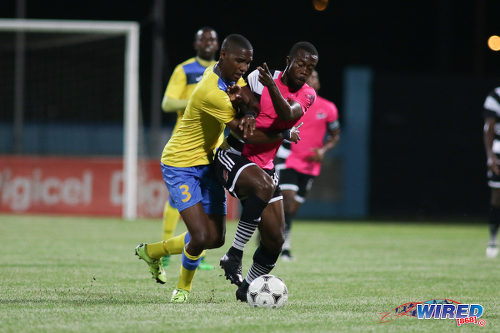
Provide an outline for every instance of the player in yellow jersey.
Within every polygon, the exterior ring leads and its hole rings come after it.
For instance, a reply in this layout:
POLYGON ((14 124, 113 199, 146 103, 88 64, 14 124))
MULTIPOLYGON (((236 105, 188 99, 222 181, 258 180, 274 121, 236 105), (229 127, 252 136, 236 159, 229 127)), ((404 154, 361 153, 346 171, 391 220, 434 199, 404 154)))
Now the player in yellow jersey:
MULTIPOLYGON (((162 109, 166 112, 177 112, 178 117, 173 132, 175 133, 179 125, 190 97, 197 84, 201 79, 206 68, 215 64, 215 56, 219 46, 217 34, 215 30, 209 27, 202 27, 196 33, 194 39, 194 48, 196 52, 196 56, 185 61, 176 66, 169 80, 162 102, 162 109)), ((163 216, 163 240, 167 240, 173 236, 180 215, 171 198, 165 204, 163 216)), ((201 269, 210 270, 215 268, 211 265, 206 263, 203 256, 197 269, 201 269)), ((170 254, 161 258, 163 268, 167 268, 170 258, 170 254)), ((160 282, 167 281, 163 271, 159 277, 160 282)))
POLYGON ((162 156, 162 171, 164 180, 175 204, 187 227, 188 232, 161 242, 138 245, 135 250, 136 255, 147 263, 154 279, 158 277, 162 268, 160 258, 168 254, 182 254, 181 270, 177 286, 172 295, 171 302, 178 303, 186 302, 191 288, 194 275, 204 249, 218 248, 223 245, 225 236, 226 199, 224 190, 216 178, 212 164, 216 148, 226 125, 241 138, 251 143, 260 143, 283 140, 283 133, 265 133, 255 129, 255 116, 259 106, 242 77, 248 69, 253 57, 253 48, 246 38, 237 34, 232 34, 225 39, 222 45, 219 60, 214 66, 208 68, 192 94, 178 128, 165 147, 162 156), (236 117, 236 109, 239 110, 240 117, 236 117))
POLYGON ((169 254, 182 254, 181 272, 177 286, 173 293, 171 301, 177 303, 186 302, 194 275, 204 249, 221 247, 224 242, 225 231, 226 199, 224 189, 217 181, 213 173, 212 164, 215 149, 226 125, 235 130, 243 130, 243 136, 250 135, 255 127, 255 115, 246 115, 240 119, 235 119, 236 112, 233 103, 240 103, 244 98, 241 86, 249 93, 242 76, 248 69, 253 56, 253 47, 245 37, 233 34, 228 36, 223 42, 218 63, 213 67, 208 68, 193 93, 177 129, 165 147, 162 156, 162 173, 172 199, 187 227, 189 232, 160 242, 136 246, 136 254, 147 263, 154 278, 158 278, 162 269, 160 258, 169 254))

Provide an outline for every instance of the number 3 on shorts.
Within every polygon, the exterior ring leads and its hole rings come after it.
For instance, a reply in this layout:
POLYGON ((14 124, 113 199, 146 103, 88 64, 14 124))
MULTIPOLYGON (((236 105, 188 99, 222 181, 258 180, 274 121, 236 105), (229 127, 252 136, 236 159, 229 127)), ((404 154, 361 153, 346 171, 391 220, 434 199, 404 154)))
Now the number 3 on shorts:
POLYGON ((191 196, 191 194, 189 192, 189 186, 187 185, 181 185, 179 188, 184 191, 181 193, 186 196, 183 200, 182 198, 182 202, 186 202, 190 200, 191 196))

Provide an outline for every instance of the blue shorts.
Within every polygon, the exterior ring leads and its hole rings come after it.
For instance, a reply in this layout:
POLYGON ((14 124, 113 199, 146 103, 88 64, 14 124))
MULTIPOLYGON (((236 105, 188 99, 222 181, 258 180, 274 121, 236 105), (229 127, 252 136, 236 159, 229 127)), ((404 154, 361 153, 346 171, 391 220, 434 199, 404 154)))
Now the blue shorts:
POLYGON ((204 209, 207 214, 222 215, 226 215, 226 195, 223 187, 218 182, 215 176, 212 165, 205 165, 190 167, 175 167, 164 165, 162 162, 161 167, 164 181, 170 194, 170 200, 180 212, 187 208, 193 206, 199 202, 201 202, 204 209))
POLYGON ((169 195, 169 205, 173 208, 177 209, 177 208, 173 200, 171 195, 169 195))

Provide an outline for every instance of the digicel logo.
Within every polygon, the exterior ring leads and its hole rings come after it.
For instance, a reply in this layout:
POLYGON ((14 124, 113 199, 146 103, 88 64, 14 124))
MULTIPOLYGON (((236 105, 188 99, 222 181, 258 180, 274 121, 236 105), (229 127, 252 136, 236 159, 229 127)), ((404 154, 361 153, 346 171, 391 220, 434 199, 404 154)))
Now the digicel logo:
POLYGON ((16 175, 14 177, 10 168, 0 170, 0 193, 1 204, 9 206, 13 211, 20 212, 26 211, 33 205, 45 205, 49 206, 63 203, 70 206, 83 205, 90 205, 92 196, 92 181, 93 177, 91 171, 83 171, 80 176, 63 178, 52 176, 44 178, 41 169, 34 168, 31 175, 25 176, 16 175))
MULTIPOLYGON (((168 193, 165 185, 161 179, 157 180, 149 179, 142 174, 138 178, 138 207, 141 213, 142 213, 146 216, 160 216, 163 211, 165 202, 168 200, 168 193)), ((116 206, 120 206, 124 203, 123 192, 123 171, 116 171, 112 173, 110 183, 110 195, 109 199, 112 205, 116 206)))
MULTIPOLYGON (((124 185, 123 172, 119 169, 108 172, 99 169, 92 165, 88 168, 84 168, 74 172, 74 175, 59 175, 56 170, 40 167, 36 167, 27 172, 21 173, 14 168, 8 167, 0 168, 0 210, 20 213, 40 210, 69 213, 83 210, 90 214, 120 215, 124 199, 124 185)), ((137 196, 138 211, 141 216, 151 216, 158 217, 162 214, 164 205, 168 198, 168 192, 161 177, 153 178, 146 172, 140 172, 138 179, 138 191, 137 196)))

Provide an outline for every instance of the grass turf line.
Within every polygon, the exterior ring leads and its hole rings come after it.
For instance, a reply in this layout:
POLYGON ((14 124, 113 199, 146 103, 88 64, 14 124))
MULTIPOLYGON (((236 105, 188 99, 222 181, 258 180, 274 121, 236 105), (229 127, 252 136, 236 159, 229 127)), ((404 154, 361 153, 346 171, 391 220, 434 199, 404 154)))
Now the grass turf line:
MULTIPOLYGON (((80 218, 0 215, 0 332, 83 332, 192 331, 202 328, 204 332, 365 332, 416 332, 470 330, 485 332, 500 332, 500 259, 485 259, 485 251, 488 236, 487 225, 447 225, 340 222, 330 223, 298 220, 292 227, 292 250, 297 261, 291 263, 279 261, 272 273, 284 279, 290 291, 288 304, 282 309, 253 309, 235 300, 235 287, 225 280, 220 269, 197 272, 189 304, 175 305, 169 303, 171 292, 176 284, 180 262, 180 257, 173 257, 167 273, 169 279, 166 285, 156 284, 150 277, 146 265, 135 257, 134 248, 138 243, 158 241, 161 237, 161 222, 150 220, 128 222, 116 219, 80 218), (418 320, 414 318, 400 318, 384 324, 378 322, 380 312, 387 312, 401 304, 412 301, 422 301, 437 298, 449 298, 462 303, 478 303, 484 306, 485 328, 469 324, 458 328, 453 320, 418 320)), ((225 246, 207 253, 207 261, 215 265, 232 241, 236 225, 229 222, 225 246)), ((253 238, 247 246, 244 259, 244 275, 248 269, 255 246, 253 238)), ((184 231, 184 225, 180 223, 177 232, 184 231)))

